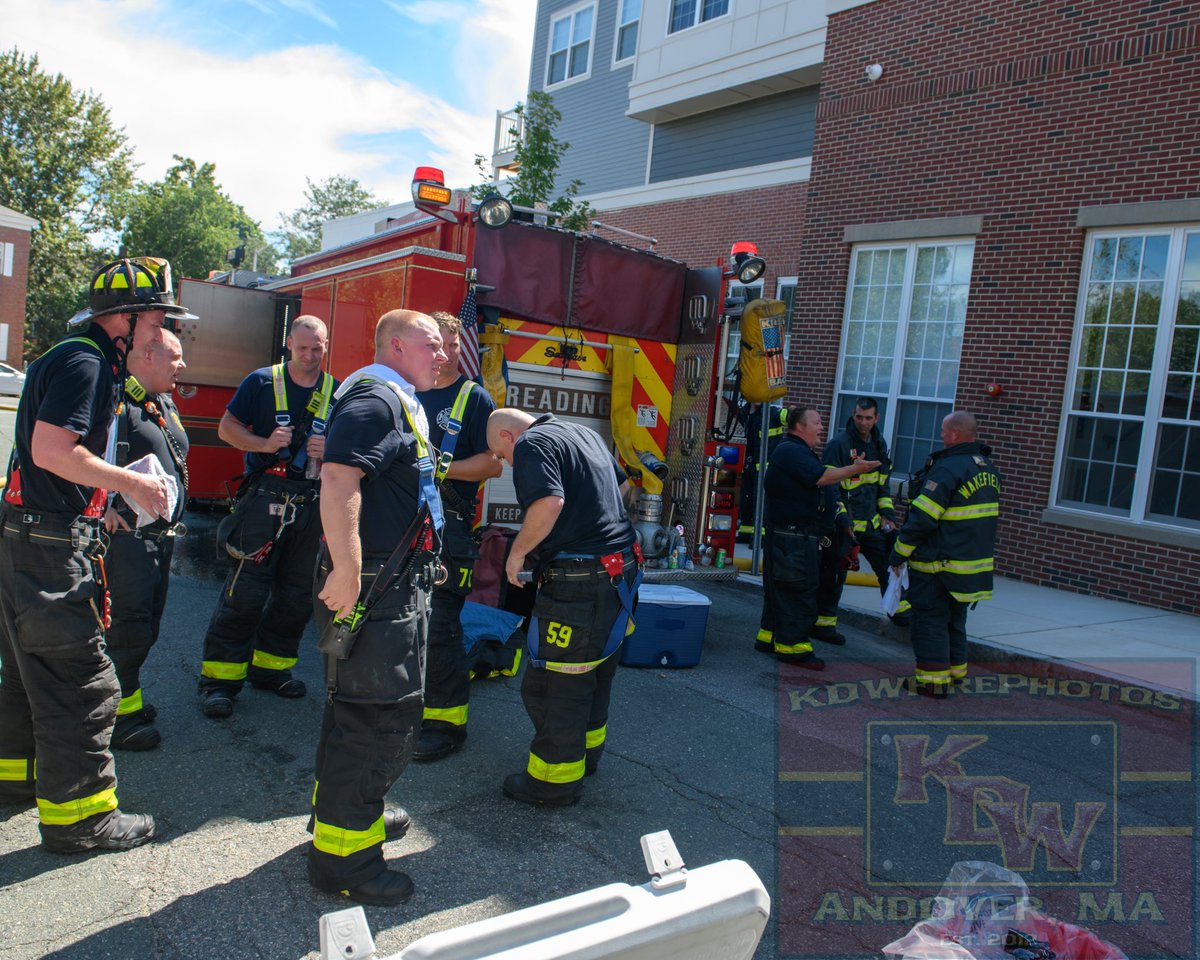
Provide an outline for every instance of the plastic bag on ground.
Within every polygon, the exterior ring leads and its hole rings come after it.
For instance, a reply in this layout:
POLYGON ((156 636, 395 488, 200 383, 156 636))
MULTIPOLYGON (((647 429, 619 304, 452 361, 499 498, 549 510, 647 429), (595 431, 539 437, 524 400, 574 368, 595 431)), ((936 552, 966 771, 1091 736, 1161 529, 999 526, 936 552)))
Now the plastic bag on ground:
POLYGON ((954 865, 933 905, 930 917, 917 923, 906 935, 882 948, 883 955, 891 960, 1012 960, 1013 954, 1004 950, 1005 938, 1010 930, 1018 931, 1047 944, 1060 960, 1128 960, 1124 952, 1084 928, 1057 920, 1032 908, 1025 883, 1018 874, 986 861, 960 861, 954 865))

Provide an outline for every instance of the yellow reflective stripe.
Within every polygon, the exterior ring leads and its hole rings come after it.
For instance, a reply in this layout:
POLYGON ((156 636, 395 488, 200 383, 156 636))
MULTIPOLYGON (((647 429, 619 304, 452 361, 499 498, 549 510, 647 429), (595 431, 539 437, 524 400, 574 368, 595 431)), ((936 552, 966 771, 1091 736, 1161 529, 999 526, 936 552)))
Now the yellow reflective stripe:
POLYGON ((548 763, 531 752, 529 758, 527 769, 528 774, 535 779, 547 783, 569 783, 581 780, 585 772, 585 759, 563 763, 548 763))
POLYGON ((28 780, 29 766, 30 761, 26 758, 17 759, 0 759, 0 781, 16 781, 23 782, 28 780))
POLYGON ((316 802, 317 794, 317 790, 319 785, 319 781, 314 781, 314 785, 312 793, 311 801, 311 805, 315 806, 316 802))
POLYGON ((926 573, 948 573, 966 575, 993 571, 994 561, 992 557, 976 560, 965 561, 951 560, 941 560, 929 562, 910 560, 909 565, 915 570, 926 573))
POLYGON ((836 615, 823 615, 817 617, 816 624, 817 627, 829 627, 836 626, 837 620, 836 615))
POLYGON ((284 376, 284 364, 280 363, 272 367, 271 373, 276 413, 288 413, 288 406, 284 376))
POLYGON ((512 667, 508 669, 503 669, 498 672, 505 677, 511 677, 516 675, 518 671, 521 662, 522 650, 519 648, 514 651, 514 657, 512 667))
POLYGON ((911 605, 908 600, 903 599, 898 603, 897 613, 907 612, 911 610, 911 605))
POLYGON ((866 520, 853 520, 853 528, 855 532, 866 532, 868 524, 866 520))
POLYGON ((947 508, 942 519, 947 520, 959 520, 998 516, 999 510, 998 502, 947 508))
POLYGON ((919 681, 935 683, 942 682, 947 682, 950 678, 950 669, 932 670, 916 667, 915 672, 916 677, 919 681))
POLYGON ((323 421, 327 420, 333 392, 333 377, 328 372, 324 372, 319 386, 310 399, 309 410, 314 414, 314 418, 323 421), (315 403, 316 409, 312 409, 315 403))
POLYGON ((121 698, 119 702, 117 713, 118 717, 139 711, 143 709, 143 700, 141 687, 130 696, 121 698))
POLYGON ((297 657, 288 658, 280 657, 257 649, 253 651, 252 665, 258 668, 274 670, 287 670, 294 666, 298 661, 297 657))
POLYGON ((893 548, 898 555, 908 558, 911 555, 915 548, 915 544, 909 545, 898 538, 893 548))
POLYGON ((44 824, 54 826, 69 826, 96 815, 116 810, 118 805, 114 787, 90 796, 69 801, 60 804, 38 797, 37 802, 40 820, 44 824))
POLYGON ((969 603, 992 598, 993 594, 992 590, 983 590, 969 593, 950 591, 952 595, 958 602, 969 603))
POLYGON ((314 820, 313 844, 316 849, 327 854, 340 857, 347 857, 377 845, 382 845, 385 839, 384 817, 381 815, 367 830, 353 830, 337 827, 314 820))
POLYGON ((203 661, 202 666, 201 676, 212 679, 227 680, 243 680, 247 677, 248 663, 233 663, 213 661, 203 661))
POLYGON ((949 670, 949 673, 952 678, 962 678, 966 676, 967 672, 967 666, 966 662, 961 664, 952 664, 949 670))
POLYGON ((772 642, 773 636, 773 631, 760 628, 757 633, 756 640, 769 643, 772 642))
POLYGON ((594 749, 604 744, 606 740, 606 724, 597 729, 586 731, 585 745, 587 749, 594 749))
POLYGON ((463 726, 467 723, 468 705, 464 704, 460 706, 444 708, 435 708, 427 706, 423 708, 423 719, 445 722, 458 726, 463 726))
POLYGON ((475 385, 473 381, 467 380, 462 386, 451 409, 450 418, 461 422, 463 417, 472 388, 475 385))
POLYGON ((894 507, 893 499, 889 496, 887 497, 881 497, 877 498, 877 507, 885 509, 893 509, 894 507))
POLYGON ((416 440, 418 458, 427 456, 427 448, 423 438, 418 430, 414 419, 408 408, 407 403, 402 398, 400 404, 410 428, 416 440))
POLYGON ((920 495, 916 499, 912 501, 912 506, 921 510, 931 517, 935 520, 939 520, 946 509, 924 495, 920 495))
POLYGON ((777 642, 773 645, 775 654, 796 654, 811 653, 813 650, 811 643, 806 640, 792 645, 781 644, 777 642))
POLYGON ((580 674, 589 672, 605 661, 608 657, 603 657, 597 660, 579 663, 546 661, 544 665, 545 669, 558 673, 567 674, 580 674))

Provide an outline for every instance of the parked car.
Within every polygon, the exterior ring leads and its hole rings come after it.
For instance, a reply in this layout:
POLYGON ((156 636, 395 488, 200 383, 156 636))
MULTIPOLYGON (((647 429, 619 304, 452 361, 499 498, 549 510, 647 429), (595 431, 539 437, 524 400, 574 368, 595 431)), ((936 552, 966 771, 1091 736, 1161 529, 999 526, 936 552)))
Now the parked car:
POLYGON ((9 395, 16 396, 21 394, 25 379, 25 373, 17 370, 6 363, 0 362, 0 395, 9 395))

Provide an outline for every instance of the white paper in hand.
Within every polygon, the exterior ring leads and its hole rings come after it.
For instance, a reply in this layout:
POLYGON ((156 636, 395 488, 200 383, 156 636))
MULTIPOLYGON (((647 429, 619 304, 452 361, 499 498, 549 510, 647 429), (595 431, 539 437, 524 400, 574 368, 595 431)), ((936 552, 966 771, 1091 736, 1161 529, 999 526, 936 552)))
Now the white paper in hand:
MULTIPOLYGON (((179 494, 177 480, 164 469, 157 455, 150 453, 127 465, 126 469, 151 476, 165 476, 168 484, 168 503, 167 518, 174 516, 179 494)), ((126 494, 122 493, 122 498, 136 514, 136 526, 140 528, 154 522, 159 516, 150 512, 142 505, 126 494)))
POLYGON ((890 617, 897 612, 901 599, 902 591, 908 587, 909 581, 907 564, 902 564, 899 576, 891 575, 886 590, 881 599, 881 608, 883 613, 890 617))

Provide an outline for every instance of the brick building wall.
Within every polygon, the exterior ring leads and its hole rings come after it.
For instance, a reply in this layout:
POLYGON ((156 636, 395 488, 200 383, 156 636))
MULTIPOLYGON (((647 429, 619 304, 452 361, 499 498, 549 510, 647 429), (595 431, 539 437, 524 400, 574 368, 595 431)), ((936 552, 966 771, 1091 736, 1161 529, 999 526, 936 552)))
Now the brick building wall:
POLYGON ((798 268, 797 321, 809 333, 791 367, 791 392, 831 406, 851 251, 842 231, 849 225, 963 216, 983 217, 975 248, 956 405, 976 412, 1007 481, 996 566, 1010 577, 1200 614, 1200 550, 1061 526, 1041 517, 1050 495, 1085 243, 1075 212, 1084 205, 1180 200, 1200 196, 1200 157, 1196 136, 1200 99, 1194 64, 1200 51, 1200 3, 1145 0, 1075 0, 1067 5, 980 0, 970 3, 880 0, 831 16, 798 268), (884 66, 883 78, 872 85, 862 76, 865 65, 876 62, 884 66), (1006 387, 1002 397, 989 399, 984 387, 995 380, 1006 387))
POLYGON ((14 248, 12 259, 12 276, 0 275, 0 323, 7 324, 6 363, 19 369, 24 369, 23 347, 30 240, 29 230, 0 225, 0 244, 12 244, 14 248))

